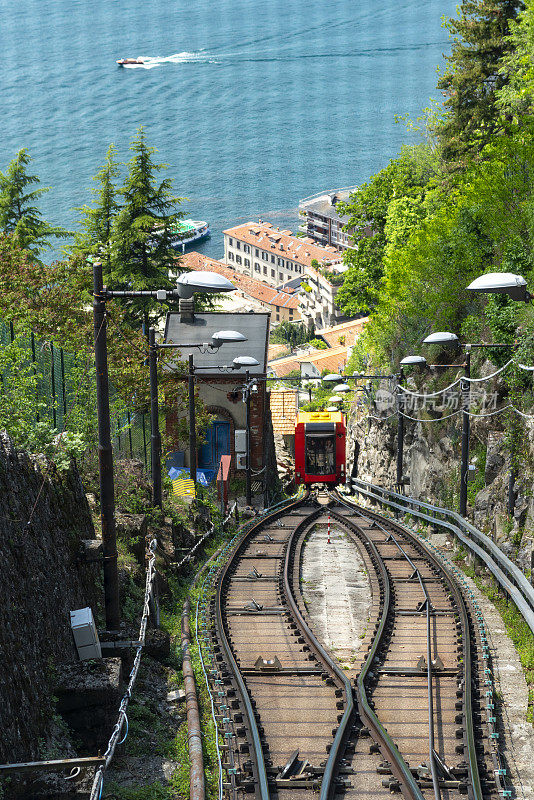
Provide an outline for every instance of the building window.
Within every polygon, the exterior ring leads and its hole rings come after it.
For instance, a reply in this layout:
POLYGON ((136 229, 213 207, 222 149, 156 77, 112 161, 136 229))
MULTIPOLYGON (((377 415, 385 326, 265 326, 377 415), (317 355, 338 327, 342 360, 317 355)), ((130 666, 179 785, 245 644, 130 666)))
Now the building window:
POLYGON ((278 311, 276 313, 276 321, 279 321, 280 317, 280 315, 278 311))
POLYGON ((292 271, 293 267, 292 263, 288 261, 286 266, 289 271, 292 271))
POLYGON ((245 253, 250 253, 250 246, 246 244, 244 244, 243 249, 245 253))
POLYGON ((234 256, 233 252, 229 252, 228 254, 228 258, 231 260, 234 260, 234 256))
POLYGON ((250 267, 250 260, 247 258, 245 258, 244 261, 245 266, 250 267))
POLYGON ((293 309, 290 309, 289 312, 289 319, 292 320, 293 318, 293 309))
POLYGON ((257 263, 255 263, 255 270, 256 272, 260 272, 261 270, 260 265, 257 263))
POLYGON ((268 261, 268 253, 262 251, 261 256, 263 260, 268 261))
POLYGON ((275 270, 273 269, 271 269, 271 277, 274 278, 275 278, 275 270))
POLYGON ((278 258, 277 262, 278 266, 284 267, 284 260, 280 258, 278 258))
POLYGON ((242 263, 242 259, 240 255, 236 255, 235 260, 237 264, 241 264, 242 263))
POLYGON ((283 281, 284 280, 284 276, 283 273, 279 273, 278 275, 278 279, 279 281, 283 281))
POLYGON ((238 250, 241 249, 241 245, 240 241, 236 241, 236 247, 238 250))
POLYGON ((267 268, 264 264, 263 268, 263 272, 266 276, 267 274, 267 268))
POLYGON ((228 242, 229 246, 233 246, 233 240, 230 236, 228 239, 228 242))
POLYGON ((295 264, 295 271, 299 273, 301 272, 301 266, 299 264, 295 264))
POLYGON ((257 248, 256 247, 255 252, 256 257, 259 257, 260 253, 259 255, 259 249, 257 248))
POLYGON ((271 263, 276 263, 276 260, 274 255, 271 255, 271 263))

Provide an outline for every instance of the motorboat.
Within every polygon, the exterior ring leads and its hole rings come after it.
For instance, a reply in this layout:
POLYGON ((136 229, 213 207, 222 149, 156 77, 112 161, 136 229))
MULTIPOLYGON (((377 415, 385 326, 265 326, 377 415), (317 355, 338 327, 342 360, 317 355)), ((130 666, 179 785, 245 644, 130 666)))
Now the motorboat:
POLYGON ((127 58, 125 59, 121 59, 116 61, 117 65, 121 66, 136 65, 142 65, 146 62, 141 58, 127 58))

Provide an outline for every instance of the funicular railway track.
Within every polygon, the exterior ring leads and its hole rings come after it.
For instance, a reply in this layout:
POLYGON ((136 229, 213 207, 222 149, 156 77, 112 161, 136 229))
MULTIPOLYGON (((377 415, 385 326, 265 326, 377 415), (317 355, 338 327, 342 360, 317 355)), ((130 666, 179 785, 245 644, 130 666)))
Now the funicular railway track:
POLYGON ((310 495, 272 514, 254 526, 238 542, 218 573, 211 609, 212 627, 210 636, 215 658, 212 673, 227 742, 228 794, 233 797, 252 792, 259 798, 330 800, 338 792, 350 800, 389 797, 395 790, 411 800, 491 799, 498 796, 488 755, 487 732, 481 712, 484 676, 477 654, 477 641, 469 610, 458 586, 440 561, 417 539, 395 523, 369 511, 350 506, 334 493, 327 511, 310 495), (314 634, 300 589, 301 556, 306 538, 316 525, 326 521, 327 512, 356 546, 368 570, 373 598, 370 623, 354 670, 344 672, 314 634))

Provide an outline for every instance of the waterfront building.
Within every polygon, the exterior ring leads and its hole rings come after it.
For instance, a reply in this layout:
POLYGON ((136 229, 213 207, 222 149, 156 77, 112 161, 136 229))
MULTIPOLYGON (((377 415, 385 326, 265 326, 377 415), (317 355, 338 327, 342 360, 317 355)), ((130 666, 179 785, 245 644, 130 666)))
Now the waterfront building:
POLYGON ((205 270, 223 275, 234 284, 237 290, 223 297, 220 304, 225 310, 268 311, 271 315, 271 327, 275 327, 283 321, 294 322, 301 320, 298 306, 299 300, 298 292, 274 288, 237 271, 219 261, 205 256, 197 252, 191 252, 183 255, 180 259, 180 266, 193 270, 205 270))
POLYGON ((281 230, 271 224, 260 221, 256 223, 250 222, 224 231, 224 262, 239 272, 274 286, 283 284, 293 279, 305 276, 313 261, 317 261, 323 268, 342 262, 342 252, 333 247, 320 247, 312 239, 295 237, 289 230, 281 230))
POLYGON ((337 208, 339 203, 348 201, 351 195, 357 187, 351 187, 330 192, 325 192, 311 196, 300 201, 299 206, 299 215, 303 218, 298 230, 321 246, 332 246, 339 250, 343 251, 351 247, 350 239, 352 234, 352 230, 343 230, 349 220, 349 216, 340 213, 337 208))

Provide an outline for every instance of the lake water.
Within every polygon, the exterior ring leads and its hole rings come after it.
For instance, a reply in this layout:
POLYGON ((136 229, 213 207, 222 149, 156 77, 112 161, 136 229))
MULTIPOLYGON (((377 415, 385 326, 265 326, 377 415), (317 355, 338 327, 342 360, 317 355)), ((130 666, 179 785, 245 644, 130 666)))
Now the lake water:
POLYGON ((33 156, 33 170, 52 190, 40 200, 46 220, 74 229, 78 215, 74 208, 90 201, 91 179, 103 162, 108 145, 113 141, 126 161, 129 143, 138 125, 146 125, 149 142, 157 148, 159 161, 167 163, 176 194, 187 196, 186 215, 211 222, 213 236, 201 249, 216 257, 222 256, 222 229, 258 217, 296 230, 298 200, 319 191, 360 183, 387 163, 411 137, 403 124, 395 124, 395 114, 418 115, 436 93, 436 69, 449 49, 447 32, 441 27, 441 17, 454 14, 454 0, 158 0, 0 0, 0 42, 4 63, 0 88, 2 123, 0 170, 22 146, 33 156), (151 59, 145 67, 118 68, 115 59, 139 56, 151 59))

